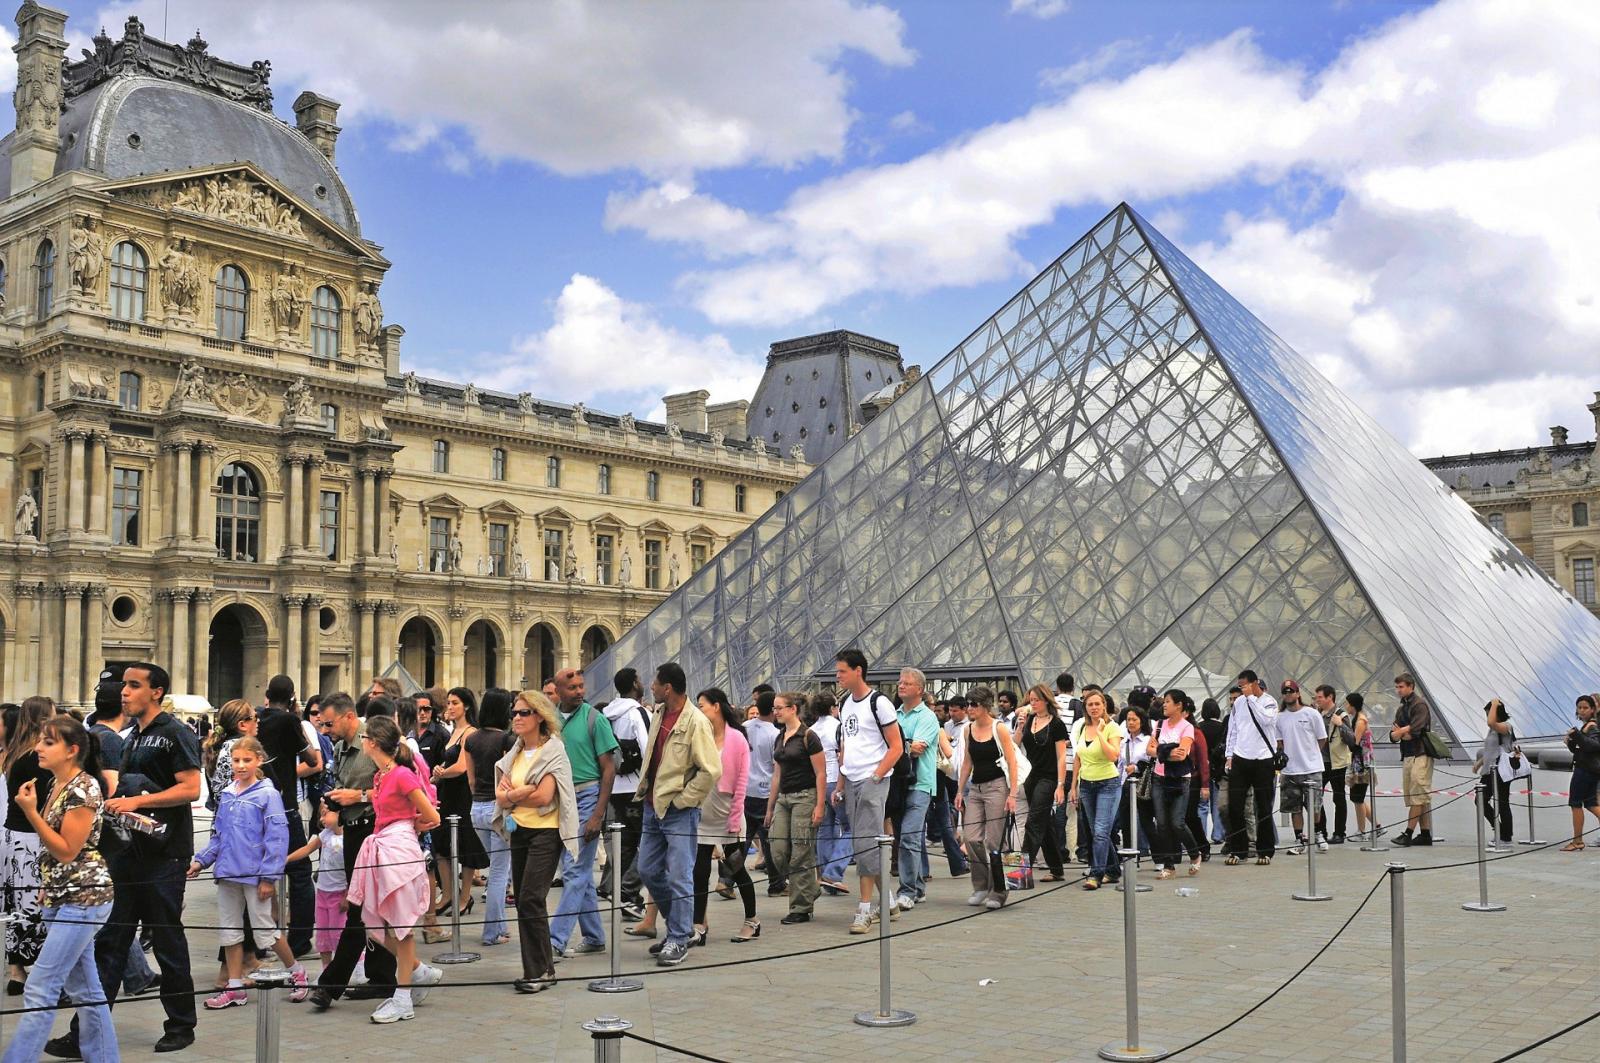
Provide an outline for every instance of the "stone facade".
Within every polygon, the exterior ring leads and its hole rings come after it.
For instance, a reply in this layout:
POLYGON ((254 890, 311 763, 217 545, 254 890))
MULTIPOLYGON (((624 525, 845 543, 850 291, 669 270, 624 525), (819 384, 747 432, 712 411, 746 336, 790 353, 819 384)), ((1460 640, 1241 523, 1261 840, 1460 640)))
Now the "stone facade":
POLYGON ((105 663, 150 658, 168 666, 177 692, 258 699, 270 674, 288 672, 302 691, 356 689, 398 661, 421 684, 536 685, 558 668, 590 661, 810 469, 777 448, 746 440, 737 411, 707 417, 701 393, 698 430, 415 376, 400 365, 401 327, 385 322, 378 292, 390 264, 338 209, 343 186, 296 193, 331 168, 338 105, 307 93, 296 105, 298 131, 262 111, 268 66, 212 65, 198 36, 184 51, 182 84, 160 87, 171 72, 139 55, 178 56, 131 21, 122 42, 103 41, 83 63, 65 63, 64 16, 30 2, 19 13, 19 83, 41 86, 18 102, 19 128, 9 139, 11 197, 0 206, 0 586, 0 698, 41 692, 83 705, 105 663), (59 84, 66 85, 74 120, 105 143, 155 148, 111 108, 130 90, 212 95, 274 129, 272 159, 288 134, 306 153, 289 178, 279 163, 243 161, 148 173, 118 173, 104 150, 95 164, 66 165, 59 84))
MULTIPOLYGON (((1501 451, 1442 456, 1423 460, 1447 486, 1576 599, 1600 615, 1600 596, 1596 592, 1596 570, 1600 563, 1600 454, 1594 441, 1570 443, 1566 426, 1553 426, 1549 445, 1501 451)), ((1595 392, 1595 401, 1588 406, 1600 438, 1600 392, 1595 392)))

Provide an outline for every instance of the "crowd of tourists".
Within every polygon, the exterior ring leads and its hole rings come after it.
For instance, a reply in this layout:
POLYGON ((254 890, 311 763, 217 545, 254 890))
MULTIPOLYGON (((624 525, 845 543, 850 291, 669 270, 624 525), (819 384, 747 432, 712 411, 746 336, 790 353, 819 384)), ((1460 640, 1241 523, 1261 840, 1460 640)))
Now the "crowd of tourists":
MULTIPOLYGON (((616 698, 590 705, 581 671, 563 670, 540 690, 431 690, 405 696, 394 679, 377 679, 357 698, 338 692, 300 704, 289 676, 272 677, 262 706, 230 700, 197 729, 168 712, 169 675, 149 662, 103 675, 87 720, 41 696, 0 706, 0 762, 7 800, 1 844, 8 992, 29 1008, 75 1007, 71 1031, 51 1040, 52 1009, 23 1013, 0 1063, 56 1058, 119 1059, 110 1001, 159 989, 166 1019, 156 1053, 192 1045, 198 1012, 249 1005, 252 973, 273 956, 285 973, 288 999, 324 1012, 341 999, 376 999, 375 1024, 409 1020, 444 974, 417 957, 417 938, 442 939, 441 917, 470 914, 484 890, 483 947, 519 942, 522 994, 550 990, 562 959, 607 950, 603 914, 614 903, 659 965, 671 968, 712 941, 713 899, 740 902, 726 940, 737 945, 761 937, 754 869, 783 904, 785 928, 818 920, 822 895, 852 897, 842 929, 856 936, 927 901, 931 848, 941 848, 950 876, 971 878, 970 906, 999 910, 1024 877, 1062 883, 1075 863, 1086 891, 1119 880, 1122 851, 1149 857, 1161 878, 1197 876, 1216 850, 1228 866, 1384 834, 1372 802, 1376 741, 1398 744, 1406 819, 1393 844, 1432 845, 1433 762, 1448 753, 1412 675, 1395 677, 1398 706, 1387 729, 1371 724, 1362 695, 1282 681, 1275 698, 1248 668, 1222 701, 1139 686, 1121 696, 1067 674, 1021 693, 978 686, 961 695, 932 699, 922 671, 902 669, 892 697, 869 682, 866 656, 848 648, 835 657, 836 690, 810 694, 758 685, 742 707, 717 687, 693 693, 679 664, 660 664, 648 684, 630 667, 614 676, 616 698), (187 881, 205 875, 216 895, 218 963, 214 994, 196 993, 182 915, 187 881), (606 823, 620 824, 620 857, 595 874, 606 823), (883 834, 890 837, 889 895, 879 896, 883 834), (202 803, 212 818, 197 849, 193 809, 202 803), (1274 806, 1291 816, 1292 838, 1278 839, 1274 806)), ((1511 841, 1510 786, 1523 756, 1510 711, 1498 699, 1487 704, 1481 752, 1485 813, 1500 844, 1511 841)), ((1573 755, 1571 852, 1583 849, 1585 810, 1600 821, 1600 702, 1584 694, 1564 743, 1573 755)))

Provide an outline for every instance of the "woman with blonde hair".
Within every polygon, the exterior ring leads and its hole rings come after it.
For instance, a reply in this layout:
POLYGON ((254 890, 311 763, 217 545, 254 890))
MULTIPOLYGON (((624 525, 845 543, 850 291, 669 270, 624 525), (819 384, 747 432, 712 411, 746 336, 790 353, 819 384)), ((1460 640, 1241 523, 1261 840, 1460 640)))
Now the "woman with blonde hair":
POLYGON ((257 737, 258 717, 254 706, 244 699, 234 699, 225 703, 218 712, 217 724, 211 731, 203 747, 203 768, 208 790, 205 803, 207 808, 214 813, 218 810, 220 796, 233 781, 231 751, 233 743, 243 737, 257 737))
POLYGON ((515 740, 510 750, 495 764, 495 815, 490 826, 504 838, 509 818, 513 830, 509 838, 523 976, 514 983, 515 991, 533 995, 555 985, 553 944, 550 936, 547 897, 564 849, 576 859, 581 834, 570 762, 562 741, 560 721, 553 703, 540 691, 526 689, 516 696, 511 713, 511 727, 515 740))
POLYGON ((40 902, 41 884, 38 872, 41 848, 39 834, 17 802, 19 791, 31 781, 40 795, 47 791, 54 775, 41 766, 36 749, 43 725, 55 714, 53 700, 37 695, 26 699, 19 705, 6 705, 0 715, 4 751, 0 759, 8 801, 0 834, 0 884, 3 888, 1 912, 16 917, 5 926, 8 967, 7 995, 21 995, 24 989, 24 969, 33 965, 47 939, 40 902))
POLYGON ((1118 759, 1127 734, 1111 715, 1108 697, 1101 690, 1089 690, 1084 695, 1085 716, 1075 724, 1071 735, 1075 754, 1075 773, 1069 797, 1074 804, 1082 799, 1093 836, 1089 874, 1082 885, 1085 890, 1095 890, 1112 872, 1111 839, 1121 796, 1121 773, 1118 759))

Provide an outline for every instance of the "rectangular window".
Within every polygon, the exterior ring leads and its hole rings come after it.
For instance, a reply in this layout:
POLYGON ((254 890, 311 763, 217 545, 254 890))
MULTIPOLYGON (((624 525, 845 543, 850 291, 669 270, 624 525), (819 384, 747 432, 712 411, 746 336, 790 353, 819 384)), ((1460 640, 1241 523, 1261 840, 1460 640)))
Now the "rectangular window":
POLYGON ((662 588, 663 569, 662 564, 664 543, 657 539, 646 539, 644 543, 644 565, 645 585, 646 589, 657 590, 662 588))
POLYGON ((321 404, 321 415, 323 428, 331 434, 337 435, 338 426, 339 410, 337 406, 332 404, 321 404))
POLYGON ((691 572, 697 572, 704 567, 708 559, 708 547, 702 543, 695 543, 690 545, 691 563, 691 572))
POLYGON ((1501 535, 1505 535, 1505 517, 1503 513, 1490 513, 1487 518, 1488 527, 1501 535))
POLYGON ((609 534, 598 534, 596 538, 596 583, 602 585, 610 585, 613 581, 614 538, 609 534))
POLYGON ((449 545, 451 526, 450 519, 442 517, 431 517, 429 521, 429 561, 430 571, 443 572, 448 570, 449 552, 449 545))
POLYGON ((338 560, 340 527, 341 495, 338 491, 321 491, 320 496, 320 520, 321 548, 323 556, 330 560, 338 560))
POLYGON ((35 375, 35 408, 36 412, 43 412, 46 407, 46 377, 45 373, 41 372, 35 375))
POLYGON ((560 457, 551 456, 547 460, 547 487, 554 488, 560 488, 560 457))
POLYGON ((434 440, 432 454, 432 472, 442 474, 449 472, 449 443, 444 440, 434 440))
POLYGON ((746 509, 746 490, 745 485, 739 484, 735 486, 735 510, 739 513, 744 513, 746 509))
POLYGON ((491 455, 491 475, 493 480, 503 482, 506 478, 506 451, 501 448, 493 448, 491 455))
POLYGON ((597 492, 602 495, 609 495, 611 492, 611 465, 602 463, 598 466, 597 487, 597 492))
POLYGON ((1593 605, 1596 601, 1595 572, 1595 563, 1593 558, 1578 558, 1573 560, 1574 588, 1575 597, 1584 605, 1593 605))
POLYGON ((659 501, 660 487, 660 477, 658 472, 652 471, 647 473, 646 488, 647 501, 659 501))
POLYGON ((504 523, 490 523, 488 529, 489 575, 503 577, 508 574, 509 566, 508 555, 509 525, 504 523))
POLYGON ((563 556, 564 534, 560 529, 545 529, 543 536, 543 555, 545 580, 559 582, 561 578, 561 568, 563 556))
POLYGON ((137 546, 141 543, 142 471, 133 469, 113 468, 113 520, 112 531, 113 541, 116 545, 137 546))

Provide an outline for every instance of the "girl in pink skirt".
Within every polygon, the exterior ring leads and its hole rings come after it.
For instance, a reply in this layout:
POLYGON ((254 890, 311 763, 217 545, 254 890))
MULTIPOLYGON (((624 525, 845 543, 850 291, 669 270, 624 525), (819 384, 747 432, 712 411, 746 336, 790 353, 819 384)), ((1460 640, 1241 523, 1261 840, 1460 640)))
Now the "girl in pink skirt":
POLYGON ((307 844, 289 854, 288 862, 308 858, 313 851, 320 854, 315 883, 315 905, 314 942, 324 967, 328 965, 339 939, 348 906, 346 897, 348 878, 344 865, 344 847, 343 830, 337 811, 323 806, 321 812, 322 831, 308 840, 307 844))

